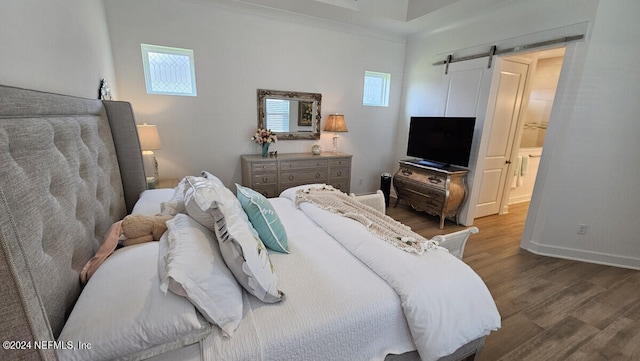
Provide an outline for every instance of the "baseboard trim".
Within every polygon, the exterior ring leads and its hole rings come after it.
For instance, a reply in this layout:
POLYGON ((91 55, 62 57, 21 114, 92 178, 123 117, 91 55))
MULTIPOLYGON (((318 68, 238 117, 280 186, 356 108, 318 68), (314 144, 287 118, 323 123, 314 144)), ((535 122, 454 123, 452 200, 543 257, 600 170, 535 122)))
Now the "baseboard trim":
POLYGON ((528 195, 523 195, 514 197, 509 199, 508 201, 508 205, 511 205, 526 202, 530 202, 532 197, 532 194, 526 194, 528 195))
POLYGON ((521 248, 538 255, 560 258, 597 264, 640 270, 640 259, 605 253, 581 250, 555 246, 546 245, 536 241, 531 240, 521 242, 521 248))

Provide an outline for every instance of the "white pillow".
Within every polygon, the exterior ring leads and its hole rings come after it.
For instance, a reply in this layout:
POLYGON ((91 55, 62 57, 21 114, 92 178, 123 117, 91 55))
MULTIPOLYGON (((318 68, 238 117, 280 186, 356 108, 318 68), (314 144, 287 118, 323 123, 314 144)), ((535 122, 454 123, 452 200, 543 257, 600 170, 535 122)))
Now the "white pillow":
MULTIPOLYGON (((201 224, 213 231, 215 227, 215 220, 212 214, 208 211, 214 201, 223 206, 225 211, 230 214, 237 214, 248 226, 252 226, 240 203, 234 194, 222 184, 208 178, 187 176, 187 189, 185 193, 185 205, 186 213, 201 224)), ((257 232, 251 227, 252 232, 257 236, 257 232)))
MULTIPOLYGON (((161 204, 161 210, 162 214, 173 215, 186 212, 184 203, 185 197, 185 193, 191 185, 187 181, 186 177, 183 177, 176 187, 174 191, 173 196, 170 200, 161 204)), ((216 177, 210 173, 203 170, 201 173, 203 178, 220 185, 220 186, 224 187, 224 184, 216 177)))
POLYGON ((161 212, 161 204, 166 201, 172 197, 174 193, 174 189, 169 188, 165 189, 152 189, 143 191, 132 209, 132 213, 142 214, 144 215, 153 216, 161 212))
POLYGON ((161 212, 162 214, 174 216, 179 213, 185 213, 185 208, 184 199, 187 186, 186 178, 182 178, 178 184, 173 191, 173 194, 170 200, 162 203, 161 206, 161 212))
POLYGON ((158 242, 150 242, 122 248, 116 251, 98 268, 85 287, 74 307, 58 339, 60 341, 72 341, 75 345, 79 341, 91 344, 91 349, 57 350, 59 360, 111 360, 126 356, 132 358, 147 358, 174 349, 197 342, 207 336, 211 331, 211 326, 198 313, 192 304, 184 298, 171 293, 164 294, 160 289, 158 274, 158 242))
POLYGON ((263 301, 271 303, 281 301, 283 295, 277 288, 277 278, 265 247, 249 220, 240 203, 233 193, 228 189, 204 178, 192 177, 187 177, 187 181, 192 186, 187 191, 185 197, 185 203, 187 214, 207 228, 214 231, 219 244, 221 253, 227 265, 237 280, 247 291, 263 301))
POLYGON ((167 289, 190 300, 196 307, 210 322, 219 326, 225 335, 231 336, 238 326, 242 318, 242 289, 226 265, 220 253, 219 247, 212 232, 185 214, 178 214, 172 219, 167 222, 167 231, 160 240, 159 273, 161 282, 160 287, 162 291, 166 293, 167 289))
POLYGON ((204 170, 201 173, 203 177, 209 180, 222 187, 224 187, 224 185, 222 181, 218 178, 212 174, 204 170))

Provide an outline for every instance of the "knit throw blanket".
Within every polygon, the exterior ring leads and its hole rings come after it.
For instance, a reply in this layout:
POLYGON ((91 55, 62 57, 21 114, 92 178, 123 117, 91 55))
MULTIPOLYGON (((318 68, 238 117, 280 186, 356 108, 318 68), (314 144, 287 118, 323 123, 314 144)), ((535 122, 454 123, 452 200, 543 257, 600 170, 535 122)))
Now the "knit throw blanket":
POLYGON ((325 186, 322 188, 314 188, 297 190, 295 203, 297 207, 302 202, 309 202, 320 208, 345 217, 353 219, 364 225, 371 233, 377 237, 406 252, 420 254, 436 249, 447 250, 439 246, 438 242, 429 240, 412 231, 409 227, 378 211, 371 207, 359 202, 356 198, 348 196, 344 193, 329 186, 325 186))

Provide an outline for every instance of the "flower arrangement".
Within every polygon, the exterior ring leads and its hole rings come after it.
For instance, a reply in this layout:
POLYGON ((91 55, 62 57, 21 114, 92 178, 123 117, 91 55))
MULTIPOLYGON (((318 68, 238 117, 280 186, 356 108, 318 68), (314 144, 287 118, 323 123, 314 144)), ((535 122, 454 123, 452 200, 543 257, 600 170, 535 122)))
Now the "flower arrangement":
POLYGON ((251 140, 261 145, 266 143, 269 144, 277 142, 277 137, 274 132, 273 132, 269 129, 264 129, 258 128, 256 133, 251 137, 251 140))

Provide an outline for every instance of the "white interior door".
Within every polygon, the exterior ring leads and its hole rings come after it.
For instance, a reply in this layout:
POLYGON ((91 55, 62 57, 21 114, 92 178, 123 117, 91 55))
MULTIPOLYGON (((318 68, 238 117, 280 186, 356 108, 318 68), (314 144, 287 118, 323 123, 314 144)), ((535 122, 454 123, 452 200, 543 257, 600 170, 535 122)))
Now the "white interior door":
POLYGON ((480 217, 500 213, 506 182, 512 169, 510 160, 527 76, 528 65, 506 60, 496 62, 497 69, 492 83, 496 90, 490 97, 487 113, 487 125, 489 129, 488 140, 487 149, 484 155, 483 167, 479 174, 481 178, 478 199, 476 204, 475 217, 480 217))
POLYGON ((473 142, 469 162, 469 172, 467 176, 467 200, 460 210, 457 218, 459 222, 465 225, 473 224, 477 189, 479 189, 479 178, 475 176, 477 168, 485 157, 479 157, 483 137, 484 121, 490 92, 493 69, 488 68, 488 57, 449 64, 448 72, 442 78, 443 115, 453 117, 476 117, 473 142))

